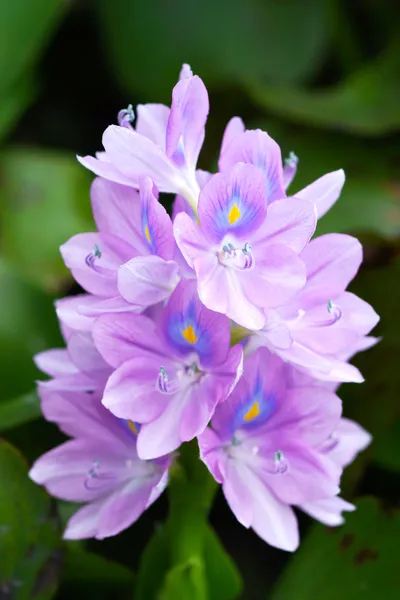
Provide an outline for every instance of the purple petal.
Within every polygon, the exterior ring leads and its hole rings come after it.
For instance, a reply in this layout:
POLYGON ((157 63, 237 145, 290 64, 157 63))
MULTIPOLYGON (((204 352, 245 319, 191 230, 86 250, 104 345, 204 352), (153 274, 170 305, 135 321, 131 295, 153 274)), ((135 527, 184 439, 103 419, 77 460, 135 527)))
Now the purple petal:
POLYGON ((207 171, 199 169, 197 169, 195 175, 196 173, 196 179, 200 189, 201 189, 209 182, 213 175, 213 174, 207 171))
POLYGON ((83 233, 73 237, 60 248, 61 253, 65 263, 72 273, 77 282, 85 289, 95 295, 109 297, 116 296, 118 292, 116 283, 118 267, 132 258, 136 253, 132 246, 115 237, 108 234, 92 233, 83 233))
POLYGON ((244 133, 245 129, 245 125, 240 117, 232 117, 226 126, 223 136, 221 147, 220 156, 222 156, 227 149, 232 140, 239 134, 244 133))
POLYGON ((128 244, 135 247, 138 252, 142 253, 146 252, 147 247, 143 239, 141 227, 141 206, 138 191, 131 187, 119 184, 100 178, 96 178, 93 182, 91 188, 91 199, 94 218, 99 231, 103 233, 107 233, 117 237, 123 240, 128 244))
POLYGON ((310 447, 303 445, 298 445, 290 439, 290 433, 285 441, 286 431, 282 430, 283 434, 277 430, 275 446, 281 449, 289 466, 285 473, 279 474, 262 473, 263 479, 279 500, 287 504, 300 504, 336 495, 339 491, 338 485, 341 472, 331 461, 310 447))
POLYGON ((251 498, 252 512, 251 526, 260 537, 269 544, 278 548, 289 551, 293 551, 298 547, 299 539, 297 521, 293 511, 288 505, 281 502, 250 468, 241 469, 242 491, 246 489, 251 498))
POLYGON ((128 302, 138 306, 147 307, 162 301, 168 299, 180 280, 179 273, 179 266, 174 260, 166 261, 158 256, 152 255, 153 256, 137 257, 128 262, 120 267, 118 273, 118 290, 122 297, 128 302))
POLYGON ((219 159, 219 169, 223 172, 227 171, 239 162, 255 166, 263 172, 265 176, 264 181, 264 187, 268 204, 276 200, 281 199, 286 197, 283 180, 283 173, 281 152, 278 145, 267 133, 260 130, 248 130, 243 133, 235 136, 228 145, 226 149, 219 159))
POLYGON ((357 509, 355 506, 347 502, 338 496, 319 500, 301 505, 299 508, 315 519, 328 526, 338 526, 344 523, 344 518, 341 513, 345 511, 351 512, 357 509))
POLYGON ((182 411, 179 424, 179 437, 182 442, 186 442, 191 440, 202 433, 207 426, 214 412, 216 406, 219 400, 218 380, 210 375, 205 375, 193 389, 189 399, 182 411))
POLYGON ((98 373, 97 377, 101 377, 103 374, 106 379, 111 372, 110 366, 104 361, 94 344, 92 336, 89 332, 82 332, 74 331, 68 339, 68 352, 70 357, 74 364, 78 367, 80 371, 89 375, 94 376, 98 373))
POLYGON ((336 395, 327 389, 316 387, 305 387, 288 390, 283 401, 279 405, 270 422, 271 427, 283 429, 297 440, 301 439, 314 446, 327 439, 330 434, 339 426, 342 410, 342 403, 336 395))
POLYGON ((239 272, 241 283, 247 296, 254 305, 266 308, 274 308, 283 304, 288 301, 304 286, 306 279, 305 266, 303 262, 294 251, 285 246, 264 244, 259 243, 252 248, 255 259, 255 268, 239 272))
POLYGON ((172 95, 172 104, 167 127, 166 150, 168 156, 177 164, 181 166, 185 165, 190 169, 195 169, 197 161, 204 139, 206 122, 209 110, 208 94, 203 82, 198 76, 182 78, 175 86, 172 95))
POLYGON ((81 157, 77 155, 77 160, 85 167, 91 171, 97 176, 116 183, 128 186, 132 185, 132 179, 131 177, 120 172, 116 166, 108 160, 106 153, 97 153, 97 158, 90 156, 81 157))
POLYGON ((296 198, 309 200, 315 204, 318 218, 321 218, 332 206, 337 200, 340 194, 345 181, 345 173, 341 168, 340 170, 326 174, 311 184, 301 190, 295 194, 296 198))
MULTIPOLYGON (((198 281, 198 293, 203 304, 212 310, 227 316, 238 324, 252 330, 262 329, 265 321, 265 316, 262 310, 255 305, 251 294, 246 288, 249 278, 246 273, 227 268, 220 264, 215 256, 210 254, 195 258, 194 265, 198 281)), ((264 302, 265 296, 261 300, 264 302)))
POLYGON ((198 440, 200 452, 200 459, 204 462, 216 481, 223 484, 225 471, 224 464, 226 462, 227 458, 221 446, 221 441, 217 434, 211 428, 207 428, 198 436, 198 440))
POLYGON ((74 363, 72 362, 66 349, 53 349, 39 353, 34 356, 34 361, 36 365, 41 371, 50 376, 54 377, 66 375, 73 375, 79 372, 74 363))
POLYGON ((284 182, 285 190, 287 190, 294 178, 296 174, 298 161, 298 157, 291 151, 289 157, 284 161, 283 178, 284 182))
POLYGON ((231 438, 235 430, 244 427, 254 427, 273 419, 273 415, 285 398, 286 388, 285 363, 264 348, 260 349, 247 358, 244 365, 244 375, 226 401, 218 405, 212 421, 212 426, 221 438, 226 441, 231 438), (247 416, 255 404, 256 410, 254 416, 247 416))
POLYGON ((316 222, 316 217, 314 205, 307 201, 288 198, 272 204, 268 209, 268 214, 264 224, 259 232, 257 232, 252 240, 253 245, 257 243, 257 240, 268 240, 268 243, 276 245, 284 245, 298 253, 301 252, 309 241, 315 230, 316 222))
POLYGON ((295 301, 301 308, 305 309, 309 306, 321 303, 327 303, 329 299, 333 299, 343 292, 350 282, 355 276, 362 261, 362 247, 356 238, 343 234, 326 234, 311 241, 302 252, 301 257, 307 267, 307 283, 303 290, 296 296, 295 301))
POLYGON ((172 212, 172 220, 174 221, 176 217, 180 212, 184 212, 190 216, 193 221, 197 218, 193 209, 185 199, 180 196, 176 196, 173 203, 172 212))
POLYGON ((137 115, 136 126, 136 132, 146 137, 155 143, 164 151, 165 151, 167 125, 170 113, 170 109, 166 106, 162 104, 146 104, 144 105, 138 105, 136 108, 137 115))
POLYGON ((49 493, 58 498, 75 502, 86 502, 99 497, 113 490, 118 483, 118 476, 102 481, 102 486, 85 486, 89 472, 95 461, 101 458, 102 466, 108 471, 114 471, 116 467, 115 459, 106 444, 96 440, 92 441, 82 440, 71 440, 57 447, 40 457, 34 464, 29 473, 30 478, 37 483, 45 486, 49 493))
MULTIPOLYGON (((124 419, 128 419, 136 423, 148 423, 159 417, 168 407, 172 397, 161 393, 156 387, 157 379, 161 364, 156 359, 142 358, 136 358, 125 363, 110 376, 105 389, 102 402, 115 416, 124 419)), ((168 367, 164 360, 164 366, 168 367)), ((158 455, 167 454, 167 452, 158 455)))
POLYGON ((193 77, 193 73, 191 68, 189 64, 184 63, 182 66, 179 77, 179 81, 180 80, 193 77))
POLYGON ((98 529, 100 518, 100 514, 104 504, 104 500, 102 497, 101 499, 84 506, 75 512, 73 516, 69 520, 62 539, 73 540, 85 539, 95 537, 98 529))
MULTIPOLYGON (((71 437, 86 438, 89 431, 91 440, 96 440, 100 443, 110 443, 116 452, 117 448, 122 451, 125 444, 132 446, 132 438, 125 435, 125 429, 121 426, 121 422, 102 406, 99 396, 80 392, 53 392, 41 394, 41 407, 46 420, 56 423, 63 432, 71 437)), ((131 447, 128 452, 132 453, 131 447)))
POLYGON ((338 442, 335 446, 333 450, 329 453, 329 457, 339 465, 345 467, 353 462, 359 452, 363 451, 372 441, 372 436, 363 428, 357 423, 351 420, 344 418, 342 418, 338 427, 335 432, 335 438, 338 442))
POLYGON ((125 299, 118 295, 117 297, 105 299, 98 299, 94 296, 95 301, 88 303, 84 303, 78 306, 78 311, 86 317, 92 317, 92 319, 87 319, 91 321, 91 328, 93 325, 93 318, 97 317, 104 314, 113 313, 118 313, 131 312, 139 314, 143 311, 143 307, 139 306, 135 306, 126 301, 125 299))
POLYGON ((165 356, 161 339, 157 333, 155 324, 150 318, 143 315, 137 315, 129 313, 121 314, 105 315, 97 319, 93 328, 93 336, 95 344, 104 359, 112 366, 116 368, 123 364, 126 361, 136 357, 151 356, 155 355, 159 357, 165 356))
MULTIPOLYGON (((61 326, 66 326, 66 330, 75 329, 75 330, 90 331, 94 320, 80 314, 78 308, 81 304, 101 301, 104 298, 100 298, 87 294, 79 294, 79 295, 67 297, 56 301, 55 304, 57 315, 61 322, 61 326)), ((64 337, 68 337, 68 331, 67 335, 64 337)))
POLYGON ((294 340, 291 346, 286 349, 279 349, 275 348, 275 350, 280 357, 287 362, 305 369, 309 373, 313 372, 318 379, 329 375, 333 368, 333 362, 332 357, 319 354, 310 349, 305 345, 294 340))
POLYGON ((127 178, 122 183, 129 183, 138 188, 140 176, 150 176, 160 192, 178 193, 177 177, 178 174, 174 165, 168 159, 159 146, 143 135, 125 128, 112 125, 105 130, 103 137, 103 142, 109 161, 113 164, 118 165, 118 170, 127 178))
POLYGON ((289 328, 283 319, 279 315, 277 311, 271 309, 271 310, 266 311, 266 320, 263 329, 259 331, 256 337, 251 338, 250 343, 255 342, 256 346, 261 344, 264 345, 272 344, 273 347, 279 349, 289 349, 293 342, 289 328))
POLYGON ((138 436, 137 447, 139 457, 144 460, 153 459, 167 454, 177 449, 183 440, 180 438, 180 424, 185 406, 191 401, 192 389, 188 388, 178 391, 175 395, 168 396, 167 402, 164 395, 164 404, 162 407, 162 412, 153 420, 142 425, 138 436))
POLYGON ((341 327, 355 331, 358 335, 365 336, 376 326, 379 321, 379 316, 372 307, 372 306, 354 294, 349 292, 345 292, 339 296, 336 301, 342 312, 342 318, 336 323, 341 327))
POLYGON ((248 528, 251 526, 254 516, 254 511, 255 509, 252 497, 252 491, 248 486, 247 482, 237 470, 236 466, 233 461, 228 460, 223 485, 223 493, 232 511, 240 523, 244 526, 248 528))
POLYGON ((101 540, 108 537, 116 535, 133 524, 142 514, 146 510, 154 482, 145 480, 139 488, 137 482, 133 481, 127 483, 123 489, 119 490, 105 503, 101 512, 96 538, 101 540))
MULTIPOLYGON (((189 267, 193 268, 193 260, 202 254, 209 255, 209 245, 201 230, 188 214, 182 212, 175 216, 173 225, 174 235, 178 246, 189 267)), ((213 261, 217 262, 216 256, 213 261)))
POLYGON ((315 378, 323 381, 342 382, 362 383, 364 379, 361 373, 355 366, 348 363, 343 360, 337 359, 330 356, 325 357, 329 361, 330 367, 329 371, 315 368, 308 368, 308 373, 315 378))
POLYGON ((228 318, 206 308, 200 301, 197 295, 195 281, 182 281, 173 293, 164 311, 162 326, 164 335, 168 343, 176 353, 185 356, 194 352, 198 355, 203 366, 212 366, 223 362, 227 357, 230 344, 230 331, 228 318))
POLYGON ((248 238, 248 235, 257 230, 265 219, 266 213, 265 180, 259 169, 251 165, 236 164, 230 171, 214 175, 201 191, 199 199, 198 210, 199 218, 202 230, 210 242, 220 243, 226 234, 230 233, 235 235, 238 239, 248 238))
POLYGON ((164 208, 155 196, 153 190, 153 181, 148 177, 142 177, 139 182, 141 205, 141 212, 142 234, 147 243, 148 250, 153 254, 156 254, 165 260, 169 260, 173 258, 175 244, 173 234, 171 219, 164 208))

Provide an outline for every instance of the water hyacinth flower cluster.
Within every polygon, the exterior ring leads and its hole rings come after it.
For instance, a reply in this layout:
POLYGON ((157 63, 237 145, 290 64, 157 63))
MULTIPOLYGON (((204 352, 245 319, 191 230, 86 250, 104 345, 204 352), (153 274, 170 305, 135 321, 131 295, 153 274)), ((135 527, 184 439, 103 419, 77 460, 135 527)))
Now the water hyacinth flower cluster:
POLYGON ((342 406, 336 391, 341 382, 363 382, 362 374, 348 361, 356 352, 372 347, 376 339, 368 335, 379 319, 371 306, 347 290, 362 261, 362 245, 350 235, 330 234, 313 238, 317 220, 337 201, 344 183, 344 171, 329 173, 292 195, 288 194, 299 161, 293 152, 283 164, 279 145, 262 130, 247 130, 238 116, 228 122, 222 141, 217 174, 196 169, 209 109, 207 89, 185 64, 172 94, 172 105, 148 104, 120 111, 117 125, 110 125, 103 134, 104 151, 78 160, 97 175, 90 192, 96 232, 78 234, 60 247, 64 262, 85 293, 56 301, 56 309, 67 348, 46 351, 36 356, 37 365, 50 379, 38 383, 44 416, 72 439, 39 458, 30 471, 31 478, 58 498, 82 504, 66 526, 65 538, 111 537, 131 525, 164 490, 181 444, 198 438, 199 456, 217 482, 237 519, 273 546, 293 552, 299 543, 295 508, 329 525, 343 522, 342 513, 355 508, 339 496, 342 471, 370 441, 370 436, 358 424, 342 417, 342 406), (176 195, 171 218, 159 200, 159 192, 176 195))

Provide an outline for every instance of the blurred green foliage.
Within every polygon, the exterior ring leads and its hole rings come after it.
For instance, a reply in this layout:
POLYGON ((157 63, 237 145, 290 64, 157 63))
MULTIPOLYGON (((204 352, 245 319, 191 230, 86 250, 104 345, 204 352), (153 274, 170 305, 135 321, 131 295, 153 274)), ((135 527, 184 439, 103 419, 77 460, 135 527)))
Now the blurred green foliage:
POLYGON ((400 574, 397 568, 397 540, 400 533, 400 517, 398 513, 384 510, 375 499, 367 497, 357 500, 357 511, 347 516, 345 525, 338 529, 329 530, 318 524, 313 527, 302 547, 291 561, 283 578, 272 595, 272 600, 335 600, 339 595, 344 600, 375 600, 384 594, 385 600, 395 600, 398 596, 400 581, 400 574))
POLYGON ((399 4, 397 0, 218 0, 173 1, 151 0, 5 0, 0 3, 0 421, 0 432, 8 441, 0 441, 0 599, 95 598, 150 600, 263 600, 308 600, 398 598, 400 587, 395 561, 399 526, 400 445, 399 372, 396 358, 400 356, 400 187, 399 168, 400 90, 399 4), (216 490, 205 488, 200 463, 192 463, 190 449, 185 453, 184 472, 175 475, 169 516, 163 526, 162 499, 130 530, 112 541, 81 543, 60 541, 60 529, 73 507, 54 502, 27 478, 27 466, 12 441, 31 460, 63 438, 53 425, 42 422, 34 386, 39 375, 31 355, 50 347, 63 346, 53 307, 54 298, 76 291, 57 249, 70 235, 93 228, 88 194, 91 176, 75 162, 74 154, 99 150, 103 127, 114 121, 117 110, 131 102, 168 102, 182 62, 189 62, 210 90, 211 110, 200 166, 210 169, 215 164, 223 128, 230 117, 239 113, 250 127, 262 127, 278 140, 286 155, 293 149, 301 160, 291 194, 327 171, 345 168, 347 180, 341 199, 319 223, 318 233, 337 231, 358 234, 364 246, 364 267, 351 289, 373 305, 382 318, 375 334, 384 338, 376 348, 354 359, 367 379, 363 386, 347 385, 340 390, 346 416, 356 419, 374 435, 374 444, 346 471, 342 485, 347 499, 356 501, 358 508, 336 532, 302 519, 303 545, 290 562, 284 553, 271 549, 235 522, 218 496, 209 526, 203 498, 216 490))

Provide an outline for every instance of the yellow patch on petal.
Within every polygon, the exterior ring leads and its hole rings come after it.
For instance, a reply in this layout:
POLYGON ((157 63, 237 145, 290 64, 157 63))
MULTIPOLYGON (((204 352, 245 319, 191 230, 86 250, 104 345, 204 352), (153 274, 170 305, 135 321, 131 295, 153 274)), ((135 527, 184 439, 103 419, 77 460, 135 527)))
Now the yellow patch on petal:
POLYGON ((128 420, 128 426, 130 430, 133 434, 137 436, 138 434, 137 428, 135 424, 130 420, 128 420))
POLYGON ((234 203, 230 210, 228 214, 228 218, 229 224, 233 224, 241 217, 241 213, 236 203, 234 203))
POLYGON ((259 404, 256 400, 245 414, 243 419, 247 422, 251 421, 255 418, 260 415, 261 411, 259 405, 259 404))
POLYGON ((197 341, 197 337, 195 332, 192 326, 188 325, 183 331, 182 329, 182 334, 185 340, 191 344, 193 344, 197 341))
POLYGON ((146 238, 149 243, 151 242, 151 237, 148 225, 145 226, 145 232, 144 230, 145 236, 146 238))

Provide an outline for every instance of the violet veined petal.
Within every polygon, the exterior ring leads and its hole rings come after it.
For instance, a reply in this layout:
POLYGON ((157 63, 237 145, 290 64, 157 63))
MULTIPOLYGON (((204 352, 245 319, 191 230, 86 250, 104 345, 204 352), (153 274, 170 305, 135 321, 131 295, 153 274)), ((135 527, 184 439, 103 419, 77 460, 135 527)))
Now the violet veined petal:
POLYGON ((225 172, 231 169, 235 164, 239 162, 255 166, 264 173, 264 186, 266 197, 268 204, 286 197, 283 179, 283 172, 281 152, 278 145, 267 133, 258 129, 256 130, 248 130, 241 134, 236 135, 227 146, 226 150, 221 155, 219 161, 219 168, 221 172, 225 172))
POLYGON ((166 149, 167 156, 179 166, 185 166, 193 171, 196 167, 197 160, 204 140, 205 132, 205 125, 209 110, 208 94, 203 82, 198 76, 189 76, 182 77, 173 89, 172 98, 172 103, 167 126, 166 149))
POLYGON ((320 218, 330 209, 337 200, 340 194, 345 181, 345 173, 341 168, 340 170, 329 173, 323 176, 312 183, 295 194, 296 198, 309 200, 314 203, 317 211, 317 217, 320 218))
POLYGON ((175 242, 174 240, 171 219, 165 209, 160 203, 154 194, 153 183, 149 177, 141 177, 139 183, 141 206, 141 213, 142 235, 146 241, 148 249, 151 253, 159 256, 165 260, 171 260, 174 253, 175 242))
POLYGON ((261 225, 265 218, 267 209, 266 204, 264 177, 260 170, 251 165, 235 164, 232 169, 225 173, 219 173, 213 176, 200 192, 198 211, 202 231, 210 243, 219 244, 226 234, 232 234, 237 238, 247 240, 248 236, 256 231, 261 225))

